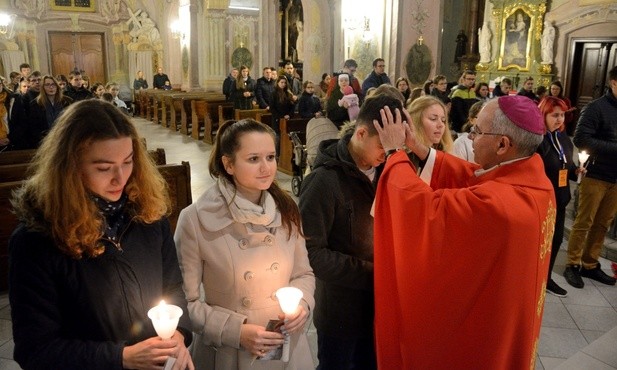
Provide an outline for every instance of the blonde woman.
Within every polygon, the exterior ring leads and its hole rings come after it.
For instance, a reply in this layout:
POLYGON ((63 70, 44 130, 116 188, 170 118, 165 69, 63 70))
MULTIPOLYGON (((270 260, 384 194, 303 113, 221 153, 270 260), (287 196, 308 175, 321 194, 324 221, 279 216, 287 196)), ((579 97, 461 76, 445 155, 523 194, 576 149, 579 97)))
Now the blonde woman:
POLYGON ((422 96, 413 101, 407 108, 410 115, 418 136, 424 144, 434 149, 440 150, 448 153, 452 152, 453 144, 453 140, 450 132, 447 111, 445 105, 437 98, 430 96, 422 96))

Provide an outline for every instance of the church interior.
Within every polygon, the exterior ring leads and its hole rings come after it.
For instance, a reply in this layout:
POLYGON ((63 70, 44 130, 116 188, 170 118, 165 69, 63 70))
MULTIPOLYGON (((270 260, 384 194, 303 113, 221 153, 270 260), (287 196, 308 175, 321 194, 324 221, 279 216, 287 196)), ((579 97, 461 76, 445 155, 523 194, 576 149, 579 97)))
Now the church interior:
POLYGON ((318 82, 322 74, 340 70, 345 59, 353 58, 359 63, 355 76, 361 80, 371 72, 373 58, 382 57, 386 63, 386 71, 393 81, 399 77, 407 77, 415 88, 440 73, 454 83, 465 69, 476 70, 480 79, 493 87, 495 78, 510 77, 514 83, 513 89, 519 89, 526 77, 531 76, 542 86, 559 79, 564 86, 566 95, 575 104, 584 104, 603 91, 609 67, 616 64, 617 6, 612 0, 390 0, 368 1, 359 6, 352 0, 103 0, 96 1, 79 0, 1 0, 0 11, 5 14, 0 36, 0 75, 6 77, 22 63, 29 63, 33 69, 54 75, 66 74, 75 69, 82 71, 93 81, 105 83, 111 81, 130 87, 137 71, 142 70, 148 82, 160 66, 169 77, 174 88, 190 91, 194 90, 217 91, 232 66, 248 65, 256 79, 265 66, 283 67, 284 61, 291 60, 302 78, 318 82), (519 13, 525 24, 524 39, 516 51, 511 48, 511 34, 507 30, 519 13))
MULTIPOLYGON (((137 102, 137 92, 133 91, 133 82, 139 70, 150 84, 160 68, 168 77, 175 92, 220 93, 223 82, 233 68, 248 66, 254 79, 261 77, 262 69, 271 66, 282 71, 286 63, 291 61, 299 78, 319 83, 324 73, 339 72, 347 59, 354 59, 358 66, 354 76, 362 82, 373 70, 373 60, 383 58, 390 81, 405 76, 413 89, 438 75, 446 76, 448 83, 456 85, 464 70, 476 71, 476 82, 486 82, 491 90, 504 78, 511 79, 513 92, 521 89, 525 80, 531 76, 538 86, 550 87, 552 81, 561 81, 565 96, 579 109, 606 92, 609 69, 617 65, 617 1, 613 0, 0 0, 0 75, 6 79, 24 63, 30 64, 31 70, 55 76, 78 71, 87 76, 91 84, 115 82, 130 96, 127 100, 137 102)), ((536 369, 617 369, 617 291, 612 287, 590 284, 592 290, 572 293, 566 298, 547 297, 536 369)), ((179 134, 151 122, 152 116, 134 118, 150 148, 165 147, 168 163, 191 162, 192 199, 196 200, 212 181, 208 175, 206 157, 211 149, 211 141, 179 134)), ((20 368, 12 359, 11 315, 6 291, 0 287, 0 370, 20 368)), ((293 191, 293 180, 288 171, 278 175, 279 181, 293 191)), ((605 244, 613 249, 612 260, 617 262, 617 240, 607 237, 605 244)))

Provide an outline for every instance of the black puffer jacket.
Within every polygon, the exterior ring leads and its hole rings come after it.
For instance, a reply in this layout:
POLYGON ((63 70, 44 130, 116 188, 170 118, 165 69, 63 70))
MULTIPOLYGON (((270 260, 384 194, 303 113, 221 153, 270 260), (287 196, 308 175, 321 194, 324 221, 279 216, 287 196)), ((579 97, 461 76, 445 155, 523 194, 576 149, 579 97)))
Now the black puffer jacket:
POLYGON ((319 332, 332 336, 343 337, 373 337, 374 306, 373 283, 373 217, 369 214, 375 195, 377 177, 373 183, 358 168, 351 157, 347 148, 351 134, 347 134, 340 140, 329 140, 321 143, 320 152, 316 158, 313 172, 303 181, 299 204, 310 262, 316 277, 316 281, 314 322, 319 332))
POLYGON ((162 300, 179 306, 184 310, 179 325, 188 347, 192 339, 191 327, 182 285, 182 278, 170 229, 167 219, 150 224, 131 222, 120 238, 121 251, 109 242, 104 253, 96 258, 74 259, 60 252, 51 239, 42 233, 29 231, 22 225, 17 228, 10 241, 9 296, 13 323, 14 359, 25 369, 122 369, 122 352, 124 347, 157 335, 146 312, 162 300))
POLYGON ((573 141, 576 146, 581 150, 586 150, 590 157, 586 176, 611 183, 617 183, 617 100, 610 89, 604 96, 589 103, 582 111, 577 124, 573 141))

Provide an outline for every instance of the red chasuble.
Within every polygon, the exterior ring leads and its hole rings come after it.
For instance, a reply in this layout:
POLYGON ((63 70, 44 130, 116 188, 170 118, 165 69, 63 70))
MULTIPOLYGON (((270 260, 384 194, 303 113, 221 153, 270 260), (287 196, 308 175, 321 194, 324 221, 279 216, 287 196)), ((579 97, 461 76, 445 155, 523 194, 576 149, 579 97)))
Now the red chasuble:
POLYGON ((478 177, 473 174, 477 166, 438 151, 430 187, 420 180, 403 151, 390 156, 377 187, 374 231, 375 317, 376 342, 379 369, 533 369, 542 316, 555 213, 553 188, 544 173, 542 161, 538 155, 499 167, 478 177))

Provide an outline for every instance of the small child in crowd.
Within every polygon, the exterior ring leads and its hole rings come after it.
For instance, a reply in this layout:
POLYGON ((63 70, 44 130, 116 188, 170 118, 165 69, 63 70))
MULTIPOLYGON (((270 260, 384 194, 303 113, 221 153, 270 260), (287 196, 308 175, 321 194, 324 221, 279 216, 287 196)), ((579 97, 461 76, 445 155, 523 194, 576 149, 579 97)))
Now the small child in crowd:
POLYGON ((347 108, 350 121, 352 122, 356 120, 360 110, 359 105, 359 99, 357 95, 353 92, 353 88, 351 86, 347 86, 343 88, 344 97, 338 101, 338 105, 342 107, 344 102, 347 102, 348 106, 347 108))
POLYGON ((298 105, 298 109, 299 115, 303 118, 309 118, 320 117, 322 116, 321 109, 321 105, 320 101, 318 97, 314 96, 315 89, 313 81, 308 80, 303 83, 303 92, 299 99, 298 105))

